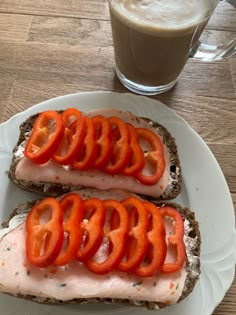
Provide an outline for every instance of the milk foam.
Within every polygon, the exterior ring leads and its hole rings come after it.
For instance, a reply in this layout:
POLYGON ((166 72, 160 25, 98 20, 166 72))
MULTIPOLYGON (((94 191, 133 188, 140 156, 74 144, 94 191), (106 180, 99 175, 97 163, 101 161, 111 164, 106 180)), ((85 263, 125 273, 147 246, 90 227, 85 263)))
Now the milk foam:
POLYGON ((184 32, 190 30, 198 24, 203 21, 207 10, 206 7, 206 1, 202 0, 110 0, 111 8, 114 14, 118 15, 123 22, 135 28, 142 29, 142 31, 155 32, 159 31, 163 32, 168 31, 180 31, 184 32))

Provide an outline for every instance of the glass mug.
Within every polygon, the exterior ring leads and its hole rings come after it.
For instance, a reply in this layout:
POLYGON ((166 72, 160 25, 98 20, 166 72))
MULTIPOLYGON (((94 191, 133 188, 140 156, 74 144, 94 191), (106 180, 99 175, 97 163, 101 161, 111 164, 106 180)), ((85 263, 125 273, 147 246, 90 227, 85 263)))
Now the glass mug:
POLYGON ((174 86, 189 57, 193 57, 199 60, 212 61, 219 60, 226 56, 232 55, 235 51, 236 40, 234 40, 227 45, 221 46, 210 46, 200 42, 199 38, 219 1, 217 0, 109 0, 109 6, 111 21, 115 60, 116 65, 115 67, 117 75, 122 84, 130 90, 137 93, 147 95, 159 94, 167 91, 174 86))

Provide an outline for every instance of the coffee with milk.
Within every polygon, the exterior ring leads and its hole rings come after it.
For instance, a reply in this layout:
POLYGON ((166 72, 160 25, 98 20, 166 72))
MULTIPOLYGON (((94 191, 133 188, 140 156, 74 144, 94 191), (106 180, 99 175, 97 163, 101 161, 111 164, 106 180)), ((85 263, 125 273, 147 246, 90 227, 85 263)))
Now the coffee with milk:
POLYGON ((153 87, 159 87, 168 85, 173 86, 184 66, 192 49, 196 44, 207 21, 205 0, 109 0, 110 11, 113 39, 117 74, 120 78, 122 77, 135 84, 153 87))

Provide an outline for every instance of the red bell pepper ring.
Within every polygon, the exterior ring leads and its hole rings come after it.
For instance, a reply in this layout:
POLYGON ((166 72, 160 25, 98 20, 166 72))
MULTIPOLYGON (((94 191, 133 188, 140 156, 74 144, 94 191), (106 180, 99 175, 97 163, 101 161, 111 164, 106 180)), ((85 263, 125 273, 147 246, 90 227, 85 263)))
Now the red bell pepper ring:
POLYGON ((131 156, 128 164, 123 171, 123 174, 127 176, 133 176, 137 174, 144 168, 145 164, 145 160, 143 152, 139 144, 138 136, 136 132, 136 130, 131 124, 127 123, 127 127, 128 127, 131 138, 130 143, 131 153, 132 151, 131 156))
POLYGON ((166 237, 166 233, 163 219, 161 214, 157 207, 153 204, 149 202, 144 202, 143 204, 149 213, 150 217, 150 220, 149 224, 150 228, 147 234, 149 242, 149 248, 148 252, 149 252, 148 258, 149 262, 141 264, 138 268, 134 270, 135 274, 142 277, 150 277, 156 275, 160 272, 166 257, 167 251, 167 246, 165 238, 166 237))
POLYGON ((95 128, 96 140, 98 147, 98 155, 95 161, 93 166, 98 169, 105 167, 108 164, 111 157, 112 151, 112 144, 111 146, 112 138, 112 132, 111 127, 108 121, 105 117, 99 115, 91 118, 95 128))
POLYGON ((32 264, 36 266, 41 268, 46 267, 53 263, 53 262, 60 252, 63 242, 63 231, 62 224, 63 218, 61 208, 59 202, 55 199, 50 197, 40 201, 33 206, 28 215, 26 219, 26 230, 27 234, 26 239, 26 256, 28 261, 32 264), (47 216, 50 211, 50 218, 48 221, 46 218, 46 214, 47 216), (41 222, 45 216, 44 222, 41 222))
POLYGON ((84 204, 81 198, 75 193, 69 193, 59 201, 64 217, 63 227, 64 237, 64 243, 61 250, 59 254, 53 263, 54 264, 59 266, 63 266, 69 263, 75 259, 78 250, 82 241, 82 234, 83 236, 81 225, 84 215, 84 204))
POLYGON ((85 136, 83 145, 81 149, 77 154, 73 162, 72 161, 72 166, 74 169, 81 170, 85 170, 89 169, 93 167, 93 164, 96 159, 98 152, 98 147, 96 142, 95 129, 94 125, 91 118, 87 117, 84 117, 86 126, 86 134, 85 136))
POLYGON ((119 263, 118 270, 125 272, 129 272, 137 268, 145 258, 148 248, 149 243, 148 240, 147 233, 149 221, 148 220, 148 212, 142 202, 135 198, 130 197, 126 199, 121 202, 124 207, 129 211, 129 229, 128 238, 126 244, 126 249, 125 258, 119 263))
POLYGON ((64 126, 61 115, 54 111, 49 110, 41 113, 36 119, 33 126, 32 132, 27 142, 24 153, 26 157, 33 161, 34 163, 38 164, 42 164, 48 162, 51 158, 57 149, 63 136, 64 132, 64 126))
POLYGON ((181 215, 178 211, 171 207, 165 206, 167 207, 161 207, 160 210, 161 214, 163 218, 168 217, 172 219, 170 220, 174 220, 174 224, 172 223, 174 227, 174 234, 168 237, 168 241, 170 245, 176 247, 176 251, 177 255, 175 263, 171 263, 165 262, 161 269, 162 272, 167 273, 171 273, 179 271, 183 265, 184 262, 186 257, 186 251, 184 241, 184 224, 183 219, 181 215))
POLYGON ((82 229, 84 237, 85 237, 84 242, 77 253, 77 257, 76 258, 80 261, 86 261, 91 258, 95 255, 103 240, 103 228, 105 223, 106 215, 105 209, 101 200, 96 198, 92 198, 84 201, 84 205, 85 213, 84 217, 86 218, 87 222, 82 222, 82 229))
POLYGON ((112 153, 111 158, 109 162, 104 168, 105 171, 110 174, 117 174, 123 171, 129 161, 131 153, 130 144, 130 136, 128 128, 125 122, 123 122, 120 118, 116 117, 111 117, 109 118, 108 119, 109 123, 112 129, 112 153))
POLYGON ((85 136, 85 130, 86 132, 84 118, 79 110, 75 108, 67 108, 62 114, 62 118, 65 128, 64 135, 56 152, 53 156, 53 159, 58 163, 63 165, 67 165, 71 163, 74 159, 77 153, 81 148, 83 144, 85 136))
POLYGON ((162 142, 156 134, 150 130, 145 128, 136 128, 136 131, 140 140, 143 139, 148 142, 151 146, 153 151, 149 151, 145 154, 145 158, 147 163, 152 165, 153 170, 151 175, 147 174, 145 174, 145 169, 136 175, 135 174, 136 179, 140 181, 142 184, 149 185, 153 185, 157 183, 159 181, 163 174, 165 169, 165 165, 164 150, 162 142))
POLYGON ((115 200, 110 199, 108 200, 104 200, 103 202, 106 212, 112 211, 116 211, 119 216, 119 225, 114 229, 110 228, 110 229, 105 235, 108 240, 109 244, 109 248, 110 250, 107 257, 104 261, 100 263, 94 260, 93 258, 85 262, 86 265, 89 270, 97 274, 103 274, 108 273, 115 269, 119 264, 125 252, 125 245, 127 237, 129 225, 128 222, 128 214, 124 206, 119 202, 115 200))

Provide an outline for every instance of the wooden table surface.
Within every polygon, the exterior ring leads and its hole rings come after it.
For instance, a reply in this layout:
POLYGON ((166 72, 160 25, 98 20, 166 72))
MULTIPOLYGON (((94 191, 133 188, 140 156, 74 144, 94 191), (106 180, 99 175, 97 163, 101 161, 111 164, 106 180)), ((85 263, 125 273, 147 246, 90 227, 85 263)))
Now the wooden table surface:
MULTIPOLYGON (((44 100, 61 95, 83 91, 91 91, 102 90, 122 92, 127 92, 115 76, 112 41, 107 0, 40 0, 36 1, 28 0, 0 0, 0 122, 6 121, 10 116, 44 100)), ((226 60, 210 63, 205 63, 189 60, 175 88, 165 94, 153 97, 163 102, 184 118, 201 136, 209 146, 219 163, 227 180, 234 204, 236 206, 236 57, 226 60)), ((236 36, 236 28, 235 9, 225 2, 221 2, 209 24, 203 37, 210 43, 216 40, 222 44, 236 36)), ((236 315, 236 279, 221 304, 216 308, 214 315, 236 315)))

